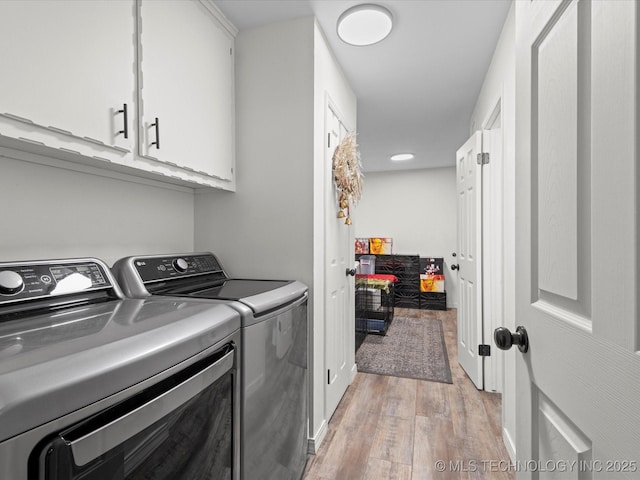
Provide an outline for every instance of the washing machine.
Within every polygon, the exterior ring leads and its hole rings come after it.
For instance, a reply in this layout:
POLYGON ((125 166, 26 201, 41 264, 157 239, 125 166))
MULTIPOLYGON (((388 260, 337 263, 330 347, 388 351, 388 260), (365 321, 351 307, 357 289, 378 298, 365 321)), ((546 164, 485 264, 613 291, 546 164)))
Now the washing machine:
POLYGON ((206 252, 149 256, 135 256, 124 258, 114 264, 113 271, 126 295, 134 298, 167 297, 183 299, 206 299, 216 304, 222 303, 235 309, 241 316, 242 359, 241 378, 241 477, 245 480, 296 480, 301 478, 307 459, 308 432, 307 349, 308 287, 299 281, 285 280, 230 278, 215 255, 206 252))
POLYGON ((240 472, 239 441, 239 406, 240 314, 228 306, 184 298, 126 299, 105 263, 95 258, 0 263, 0 478, 15 480, 103 480, 107 479, 140 480, 149 478, 169 480, 238 479, 240 472))

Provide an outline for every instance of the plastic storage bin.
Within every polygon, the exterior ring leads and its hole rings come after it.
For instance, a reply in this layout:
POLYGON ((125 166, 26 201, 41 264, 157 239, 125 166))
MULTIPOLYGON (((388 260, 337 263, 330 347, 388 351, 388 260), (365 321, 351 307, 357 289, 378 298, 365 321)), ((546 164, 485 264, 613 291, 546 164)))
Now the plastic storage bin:
POLYGON ((375 255, 363 255, 359 257, 360 265, 360 274, 375 274, 375 262, 376 258, 375 255))

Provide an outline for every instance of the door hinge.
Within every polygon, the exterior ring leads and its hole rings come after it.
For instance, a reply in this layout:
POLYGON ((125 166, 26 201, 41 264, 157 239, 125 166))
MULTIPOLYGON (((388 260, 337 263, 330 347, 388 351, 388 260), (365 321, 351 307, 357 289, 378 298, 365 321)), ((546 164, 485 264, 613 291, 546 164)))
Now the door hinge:
POLYGON ((478 346, 479 356, 491 356, 491 346, 487 344, 481 344, 478 346))
POLYGON ((328 148, 332 147, 331 146, 331 135, 332 134, 328 133, 328 148))
POLYGON ((329 384, 331 383, 330 370, 328 370, 327 373, 327 383, 329 384))
POLYGON ((477 156, 477 163, 478 165, 482 165, 489 164, 490 160, 490 154, 488 153, 478 153, 477 156))

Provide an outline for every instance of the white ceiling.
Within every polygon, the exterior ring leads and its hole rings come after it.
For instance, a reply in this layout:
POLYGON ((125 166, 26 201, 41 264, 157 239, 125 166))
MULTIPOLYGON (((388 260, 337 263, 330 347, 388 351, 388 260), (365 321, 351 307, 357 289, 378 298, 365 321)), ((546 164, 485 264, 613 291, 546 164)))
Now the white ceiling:
POLYGON ((364 172, 455 166, 455 152, 469 136, 470 118, 512 0, 385 0, 378 3, 389 9, 394 16, 394 27, 390 35, 380 43, 365 47, 350 46, 341 41, 336 35, 336 20, 347 8, 360 3, 375 3, 375 0, 214 0, 223 13, 240 31, 275 22, 314 14, 358 99, 358 141, 364 172), (412 152, 417 158, 404 162, 391 162, 388 157, 398 152, 412 152))

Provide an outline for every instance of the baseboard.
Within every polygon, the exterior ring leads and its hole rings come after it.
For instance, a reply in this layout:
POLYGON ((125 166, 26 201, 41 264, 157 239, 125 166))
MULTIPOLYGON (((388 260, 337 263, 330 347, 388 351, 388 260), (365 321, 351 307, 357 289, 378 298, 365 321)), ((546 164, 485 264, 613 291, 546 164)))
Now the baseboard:
POLYGON ((350 385, 354 380, 358 372, 356 363, 354 363, 351 369, 350 382, 349 381, 350 385))
POLYGON ((509 433, 510 432, 503 427, 502 432, 503 441, 508 452, 512 462, 516 462, 516 451, 515 444, 509 433))
POLYGON ((324 420, 318 430, 313 437, 308 439, 308 454, 315 455, 320 447, 326 435, 328 427, 326 420, 324 420))

